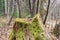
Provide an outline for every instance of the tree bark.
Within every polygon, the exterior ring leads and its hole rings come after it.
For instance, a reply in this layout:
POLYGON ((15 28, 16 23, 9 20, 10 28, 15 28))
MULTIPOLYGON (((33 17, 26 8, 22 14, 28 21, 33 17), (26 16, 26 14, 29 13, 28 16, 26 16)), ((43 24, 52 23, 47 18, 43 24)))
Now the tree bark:
POLYGON ((38 13, 39 4, 39 0, 37 2, 36 14, 38 13))
POLYGON ((17 0, 17 2, 19 13, 19 18, 21 18, 21 13, 20 6, 20 2, 21 1, 17 0))
POLYGON ((35 4, 36 0, 33 0, 32 9, 32 14, 34 17, 35 11, 35 4))
POLYGON ((31 14, 31 18, 33 15, 32 16, 31 6, 31 0, 29 0, 29 10, 31 14))
POLYGON ((9 21, 8 25, 10 25, 11 22, 14 14, 14 0, 10 0, 12 1, 11 7, 12 5, 12 12, 11 10, 12 15, 9 21))
POLYGON ((50 0, 48 0, 48 4, 47 11, 43 24, 45 24, 47 19, 48 13, 49 12, 50 0))
POLYGON ((5 6, 4 4, 4 9, 5 11, 4 12, 7 16, 7 0, 4 0, 5 6))

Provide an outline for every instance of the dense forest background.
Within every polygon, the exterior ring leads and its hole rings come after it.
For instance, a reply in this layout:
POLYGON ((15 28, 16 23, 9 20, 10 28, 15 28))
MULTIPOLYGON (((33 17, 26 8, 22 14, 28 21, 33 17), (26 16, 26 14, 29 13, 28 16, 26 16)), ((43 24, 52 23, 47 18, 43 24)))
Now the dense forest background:
POLYGON ((19 0, 17 1, 17 0, 0 0, 0 7, 1 9, 0 9, 0 12, 1 14, 0 15, 8 15, 11 16, 14 13, 16 17, 19 14, 21 15, 21 17, 26 17, 26 15, 29 15, 30 14, 31 17, 34 14, 35 15, 37 12, 39 10, 40 13, 40 9, 42 11, 43 10, 43 13, 42 14, 46 12, 46 8, 44 9, 44 5, 45 7, 48 6, 46 5, 46 1, 42 0, 41 1, 40 0, 36 0, 34 1, 34 0, 31 0, 31 1, 30 0, 19 0), (32 13, 32 11, 34 11, 34 13, 32 13), (22 14, 26 14, 22 16, 22 14), (40 4, 40 3, 42 3, 40 4), (40 7, 40 6, 42 6, 40 7), (31 13, 30 12, 31 12, 31 13), (17 14, 17 15, 16 15, 17 14))
MULTIPOLYGON (((41 18, 44 25, 45 27, 46 25, 46 30, 49 30, 46 32, 52 32, 52 30, 57 26, 55 25, 59 24, 60 20, 60 0, 0 0, 0 27, 3 27, 1 28, 2 32, 5 28, 7 29, 9 29, 5 27, 9 27, 13 26, 13 25, 15 21, 13 21, 17 18, 21 18, 29 20, 29 18, 33 18, 35 15, 39 13, 41 17, 39 18, 41 18), (3 29, 3 30, 2 31, 2 29, 3 29)), ((59 28, 60 27, 56 28, 59 29, 59 28)), ((54 36, 53 36, 54 38, 56 37, 54 36)), ((60 33, 60 30, 59 31, 60 33)), ((8 34, 8 31, 7 32, 8 34)), ((47 35, 47 34, 46 33, 46 35, 47 35)), ((48 38, 48 37, 47 36, 47 38, 48 38)))
POLYGON ((46 14, 47 10, 48 0, 0 0, 0 9, 1 7, 0 11, 0 15, 1 19, 2 17, 7 19, 4 19, 8 22, 6 23, 10 23, 13 18, 19 18, 17 17, 22 18, 31 18, 35 16, 36 14, 40 13, 42 17, 42 19, 46 18, 43 16, 46 14))
POLYGON ((18 18, 16 17, 25 18, 30 18, 37 14, 38 12, 40 14, 44 22, 45 17, 47 13, 47 9, 48 11, 48 15, 46 16, 48 16, 47 20, 49 21, 50 20, 55 20, 60 19, 60 14, 59 9, 60 11, 59 6, 60 8, 59 4, 60 6, 59 1, 60 0, 51 0, 50 1, 50 6, 48 1, 50 0, 48 0, 4 0, 0 0, 0 17, 6 17, 6 18, 8 21, 12 19, 13 18, 18 18), (48 6, 49 4, 49 9, 48 10, 48 6))
MULTIPOLYGON (((5 15, 3 16, 7 15, 8 17, 8 18, 12 16, 12 15, 16 17, 19 17, 20 14, 20 17, 28 17, 26 18, 30 17, 33 17, 35 14, 40 13, 42 17, 43 15, 43 18, 47 11, 48 1, 49 0, 34 0, 36 1, 32 0, 17 0, 19 1, 15 0, 0 0, 0 16, 5 15), (24 15, 23 16, 23 14, 24 14, 24 15)), ((49 17, 54 15, 54 17, 52 18, 53 17, 49 18, 50 19, 58 18, 56 17, 60 15, 58 12, 59 10, 59 1, 54 0, 50 0, 49 15, 51 15, 49 17), (55 10, 55 14, 54 12, 55 10), (57 13, 59 14, 56 14, 57 13)))

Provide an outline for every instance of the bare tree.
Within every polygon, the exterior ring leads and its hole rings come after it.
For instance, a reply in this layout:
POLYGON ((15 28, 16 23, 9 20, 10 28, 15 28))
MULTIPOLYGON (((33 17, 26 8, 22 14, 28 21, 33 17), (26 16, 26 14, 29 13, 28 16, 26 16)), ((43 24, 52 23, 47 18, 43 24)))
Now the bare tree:
POLYGON ((31 17, 33 17, 35 13, 35 4, 36 0, 32 0, 32 2, 31 4, 31 0, 29 0, 29 8, 31 15, 31 17))
POLYGON ((35 13, 35 4, 36 0, 33 0, 32 9, 32 15, 36 14, 35 13))
POLYGON ((19 11, 18 10, 19 9, 15 7, 18 7, 17 4, 16 0, 11 0, 11 4, 10 2, 12 9, 11 8, 12 12, 11 10, 12 15, 9 21, 8 25, 10 25, 11 22, 15 11, 19 11), (17 9, 17 10, 16 10, 16 9, 17 9))
POLYGON ((39 4, 39 0, 37 2, 36 14, 38 13, 39 4))
POLYGON ((20 0, 16 0, 17 2, 19 13, 19 18, 21 18, 21 9, 20 11, 21 7, 20 9, 20 3, 21 1, 20 0))
POLYGON ((5 9, 4 13, 7 14, 7 0, 4 0, 4 2, 5 6, 4 4, 5 9))
POLYGON ((47 23, 46 22, 47 17, 48 15, 50 3, 50 0, 48 0, 48 4, 47 11, 43 24, 47 23))
POLYGON ((31 0, 29 0, 29 10, 31 14, 32 17, 33 15, 32 16, 31 6, 31 0))

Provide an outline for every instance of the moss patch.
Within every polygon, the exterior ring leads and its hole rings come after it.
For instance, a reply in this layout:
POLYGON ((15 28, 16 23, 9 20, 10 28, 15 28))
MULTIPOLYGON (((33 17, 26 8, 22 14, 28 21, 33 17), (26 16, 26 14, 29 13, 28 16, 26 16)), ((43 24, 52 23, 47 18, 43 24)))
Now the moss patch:
POLYGON ((9 40, 13 39, 14 35, 16 38, 16 40, 24 40, 24 36, 28 35, 29 37, 29 33, 36 39, 34 40, 44 40, 44 35, 43 37, 44 33, 43 35, 39 35, 43 32, 43 30, 40 25, 38 19, 36 15, 32 20, 31 22, 26 21, 18 18, 15 20, 15 24, 13 28, 13 30, 14 32, 11 33, 9 37, 9 40), (13 33, 13 35, 11 34, 13 33), (39 39, 39 38, 40 38, 41 39, 39 39))

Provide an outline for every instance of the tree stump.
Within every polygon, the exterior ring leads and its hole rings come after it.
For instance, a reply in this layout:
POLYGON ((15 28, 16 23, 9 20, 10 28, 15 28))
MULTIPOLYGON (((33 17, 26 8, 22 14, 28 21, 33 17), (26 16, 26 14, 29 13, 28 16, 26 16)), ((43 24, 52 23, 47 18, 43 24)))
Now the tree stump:
POLYGON ((39 22, 37 16, 34 17, 34 19, 33 17, 31 21, 24 20, 20 18, 17 18, 15 21, 15 25, 14 23, 13 29, 10 35, 9 36, 8 40, 44 40, 45 37, 44 34, 40 34, 44 31, 43 30, 40 25, 42 24, 39 24, 39 22))

